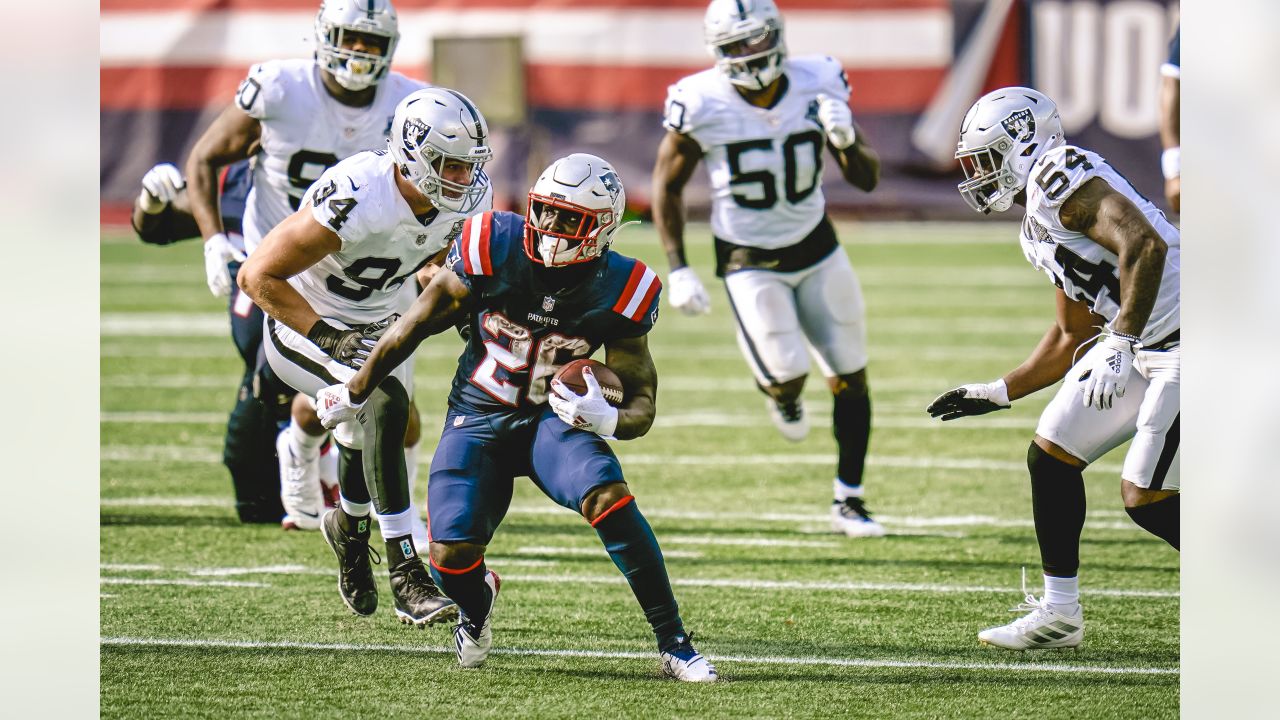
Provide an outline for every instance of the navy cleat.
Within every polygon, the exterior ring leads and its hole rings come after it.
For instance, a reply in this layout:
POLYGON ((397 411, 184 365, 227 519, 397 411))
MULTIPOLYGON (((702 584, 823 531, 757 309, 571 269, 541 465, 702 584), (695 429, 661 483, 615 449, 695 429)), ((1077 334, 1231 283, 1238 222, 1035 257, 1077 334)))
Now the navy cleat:
POLYGON ((691 645, 691 636, 678 635, 673 643, 660 650, 663 675, 687 682, 714 682, 719 678, 715 667, 691 645))

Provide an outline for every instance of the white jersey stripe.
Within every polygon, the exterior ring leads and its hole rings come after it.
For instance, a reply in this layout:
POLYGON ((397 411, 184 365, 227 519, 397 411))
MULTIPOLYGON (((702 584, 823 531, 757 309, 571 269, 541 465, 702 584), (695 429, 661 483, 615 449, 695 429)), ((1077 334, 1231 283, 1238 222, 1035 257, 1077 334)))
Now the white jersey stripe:
POLYGON ((650 268, 646 267, 641 279, 623 311, 622 315, 634 319, 640 307, 638 307, 646 295, 649 288, 656 279, 656 273, 650 268))
POLYGON ((483 267, 481 252, 481 236, 484 224, 481 216, 475 216, 470 223, 470 232, 466 247, 467 255, 467 272, 473 274, 481 274, 483 267))

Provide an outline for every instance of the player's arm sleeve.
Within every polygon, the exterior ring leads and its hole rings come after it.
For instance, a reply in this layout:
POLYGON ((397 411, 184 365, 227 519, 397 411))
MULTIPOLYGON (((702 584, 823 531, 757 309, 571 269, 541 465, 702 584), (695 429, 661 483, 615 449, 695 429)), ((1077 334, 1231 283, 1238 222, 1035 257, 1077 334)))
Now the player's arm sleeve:
POLYGON ((656 273, 641 262, 636 261, 624 290, 612 309, 618 318, 616 337, 622 338, 637 337, 647 334, 657 322, 659 311, 662 285, 656 273))
POLYGON ((369 186, 367 182, 357 190, 356 184, 340 167, 336 166, 326 171, 305 193, 301 203, 310 209, 312 217, 320 224, 335 233, 342 243, 342 250, 347 250, 351 245, 369 233, 368 221, 378 215, 377 208, 368 207, 371 201, 364 190, 369 186))
POLYGON ((256 64, 250 68, 249 72, 236 91, 234 103, 243 111, 251 117, 260 121, 270 118, 283 100, 285 84, 281 82, 279 69, 271 62, 256 64))
POLYGON ((664 107, 663 125, 665 129, 692 138, 705 152, 707 147, 699 137, 701 128, 702 112, 701 99, 681 82, 669 87, 664 107))

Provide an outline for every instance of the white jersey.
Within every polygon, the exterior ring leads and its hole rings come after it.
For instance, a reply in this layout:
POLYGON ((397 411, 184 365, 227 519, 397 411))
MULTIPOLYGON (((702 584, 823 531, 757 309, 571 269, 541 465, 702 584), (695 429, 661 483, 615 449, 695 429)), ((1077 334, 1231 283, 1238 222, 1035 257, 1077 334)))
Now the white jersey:
MULTIPOLYGON (((413 213, 396 184, 394 160, 383 150, 354 154, 323 173, 302 198, 315 220, 338 235, 342 248, 289 280, 319 315, 354 325, 378 321, 396 313, 404 313, 417 295, 411 277, 430 258, 449 246, 459 235, 468 215, 441 210, 421 221, 413 213)), ((492 209, 492 188, 472 214, 477 214, 492 209)))
POLYGON ((1064 145, 1045 152, 1031 168, 1027 190, 1026 216, 1021 228, 1020 241, 1025 255, 1031 264, 1044 272, 1070 298, 1086 302, 1111 325, 1119 313, 1120 285, 1117 256, 1081 233, 1066 229, 1059 218, 1061 204, 1089 179, 1099 177, 1132 202, 1143 214, 1168 245, 1162 281, 1154 307, 1141 337, 1144 343, 1153 344, 1180 328, 1180 233, 1159 210, 1098 154, 1074 146, 1064 145))
POLYGON ((378 84, 372 104, 359 108, 340 104, 324 87, 320 70, 312 58, 267 61, 253 66, 237 92, 236 105, 261 124, 260 148, 254 163, 252 189, 247 199, 243 225, 246 249, 252 252, 271 229, 298 208, 302 195, 323 171, 355 153, 384 148, 396 105, 407 95, 427 85, 392 71, 378 84))
POLYGON ((818 225, 826 210, 821 184, 825 135, 817 116, 819 94, 848 102, 849 90, 842 67, 833 57, 815 56, 785 59, 783 69, 788 87, 772 108, 762 108, 749 104, 718 69, 709 69, 684 78, 670 87, 665 108, 664 127, 694 139, 703 151, 712 190, 711 226, 715 237, 737 244, 769 249, 786 247, 803 239, 818 225))

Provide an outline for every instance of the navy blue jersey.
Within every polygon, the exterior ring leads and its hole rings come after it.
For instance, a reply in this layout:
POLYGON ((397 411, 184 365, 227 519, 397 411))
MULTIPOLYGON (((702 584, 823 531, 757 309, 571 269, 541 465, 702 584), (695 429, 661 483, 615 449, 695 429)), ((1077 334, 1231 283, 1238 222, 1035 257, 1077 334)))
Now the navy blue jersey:
POLYGON ((1180 24, 1169 45, 1169 55, 1167 60, 1167 64, 1180 70, 1180 24))
POLYGON ((575 358, 589 357, 604 343, 647 334, 657 320, 661 285, 656 273, 641 262, 610 251, 593 262, 594 271, 577 285, 558 291, 547 288, 536 272, 550 272, 533 263, 523 249, 524 217, 510 212, 490 212, 471 217, 450 249, 446 264, 471 291, 471 335, 460 359, 449 400, 451 406, 472 414, 534 407, 546 402, 549 380, 560 366, 575 358))
POLYGON ((252 186, 253 177, 248 160, 242 160, 228 166, 223 177, 220 195, 220 211, 226 231, 240 233, 242 229, 242 219, 248 194, 252 186))

